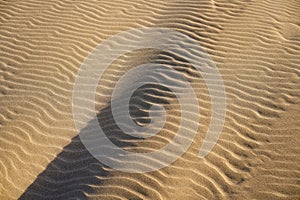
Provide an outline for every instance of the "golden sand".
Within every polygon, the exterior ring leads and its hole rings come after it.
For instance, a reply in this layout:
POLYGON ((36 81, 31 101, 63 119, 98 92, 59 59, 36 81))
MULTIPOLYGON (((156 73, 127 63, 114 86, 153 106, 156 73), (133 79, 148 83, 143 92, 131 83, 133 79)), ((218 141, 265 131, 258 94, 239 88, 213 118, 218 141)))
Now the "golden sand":
MULTIPOLYGON (((300 4, 299 0, 233 1, 226 0, 188 1, 134 1, 118 0, 102 1, 90 0, 80 1, 60 0, 40 1, 34 0, 12 1, 1 0, 0 5, 0 142, 0 199, 133 199, 300 199, 300 193, 300 45, 300 4), (103 165, 90 155, 79 139, 72 115, 72 94, 75 78, 82 62, 98 44, 117 33, 138 27, 164 27, 179 31, 198 41, 211 56, 219 70, 224 82, 227 98, 227 109, 225 123, 218 142, 208 156, 203 159, 198 159, 198 153, 210 120, 210 99, 206 86, 202 79, 191 72, 188 76, 192 82, 198 97, 201 111, 201 122, 194 142, 185 154, 169 166, 157 171, 141 174, 128 173, 115 170, 103 165)), ((137 65, 153 60, 158 62, 176 65, 180 62, 170 55, 148 50, 144 52, 133 52, 123 56, 110 67, 99 84, 96 96, 100 119, 111 133, 117 130, 110 124, 111 116, 105 112, 109 107, 109 98, 115 83, 121 75, 125 73, 128 66, 137 65)), ((178 127, 179 108, 175 100, 170 106, 168 122, 158 137, 141 144, 137 141, 134 146, 142 151, 160 148, 172 138, 178 127)), ((157 89, 160 94, 167 91, 157 89)))

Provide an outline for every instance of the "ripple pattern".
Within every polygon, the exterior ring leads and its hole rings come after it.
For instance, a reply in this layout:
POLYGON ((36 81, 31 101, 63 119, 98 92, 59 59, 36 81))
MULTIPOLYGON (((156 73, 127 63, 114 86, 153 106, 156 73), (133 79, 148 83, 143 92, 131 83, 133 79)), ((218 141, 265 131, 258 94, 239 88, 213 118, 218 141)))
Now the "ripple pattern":
POLYGON ((14 1, 2 0, 0 4, 0 170, 0 199, 196 199, 300 199, 300 134, 300 5, 299 1, 268 0, 264 1, 252 0, 154 1, 137 0, 133 1, 59 0, 40 1, 34 0, 14 1), (163 88, 151 86, 139 89, 133 99, 132 114, 138 124, 148 123, 148 107, 154 103, 164 104, 168 114, 167 122, 161 131, 154 137, 141 141, 124 135, 114 122, 109 103, 113 89, 118 79, 132 67, 151 62, 162 64, 172 67, 181 72, 191 83, 198 97, 201 113, 198 134, 188 151, 184 155, 171 165, 158 171, 142 174, 125 173, 108 168, 91 156, 82 144, 75 129, 72 114, 72 92, 76 74, 81 64, 87 56, 98 44, 116 33, 138 27, 165 27, 179 31, 198 41, 211 56, 221 73, 225 86, 227 98, 227 112, 224 128, 218 143, 205 159, 198 159, 198 153, 210 121, 210 97, 206 86, 201 76, 181 56, 151 49, 131 52, 122 56, 112 63, 99 82, 95 99, 97 103, 98 119, 110 139, 128 151, 145 152, 161 148, 173 138, 178 128, 180 112, 178 103, 170 91, 163 88))

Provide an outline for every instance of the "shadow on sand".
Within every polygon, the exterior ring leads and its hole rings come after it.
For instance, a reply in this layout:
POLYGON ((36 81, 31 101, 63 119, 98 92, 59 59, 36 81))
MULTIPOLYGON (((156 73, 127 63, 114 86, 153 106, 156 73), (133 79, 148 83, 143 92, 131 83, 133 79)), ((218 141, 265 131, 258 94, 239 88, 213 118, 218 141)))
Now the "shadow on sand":
MULTIPOLYGON (((86 199, 88 194, 92 194, 95 192, 92 185, 97 186, 104 184, 100 177, 107 177, 112 175, 113 169, 110 169, 101 163, 91 155, 82 143, 78 135, 72 139, 70 144, 64 147, 62 152, 57 155, 56 157, 26 190, 20 198, 21 200, 30 199, 70 199, 74 198, 79 199, 86 199)), ((137 123, 142 124, 146 124, 150 122, 144 119, 148 117, 147 109, 151 107, 152 102, 163 104, 168 104, 164 99, 167 95, 166 88, 157 88, 157 86, 149 85, 141 88, 140 92, 137 92, 134 99, 135 102, 131 103, 130 111, 133 118, 135 117, 137 123), (163 98, 154 98, 147 102, 143 101, 143 99, 149 97, 147 94, 153 95, 155 93, 163 98)), ((117 125, 113 118, 111 107, 107 107, 100 111, 97 117, 100 125, 107 137, 118 146, 123 148, 136 146, 137 138, 123 133, 122 131, 117 125)), ((85 127, 89 129, 89 124, 85 127)))

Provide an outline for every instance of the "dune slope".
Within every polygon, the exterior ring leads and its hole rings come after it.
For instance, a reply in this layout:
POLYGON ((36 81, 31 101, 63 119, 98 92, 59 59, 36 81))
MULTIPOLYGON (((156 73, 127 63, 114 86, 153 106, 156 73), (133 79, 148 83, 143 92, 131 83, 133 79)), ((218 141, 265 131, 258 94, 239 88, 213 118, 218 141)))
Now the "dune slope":
POLYGON ((0 1, 0 170, 0 199, 66 199, 70 198, 89 199, 270 199, 300 199, 300 193, 300 97, 300 2, 296 0, 287 1, 281 0, 269 1, 246 0, 240 1, 219 0, 195 1, 127 1, 123 0, 107 1, 88 0, 84 1, 57 0, 43 1, 32 0, 16 1, 4 1, 0 1), (186 153, 171 165, 158 171, 141 174, 126 173, 109 168, 92 157, 80 140, 72 117, 72 94, 75 78, 82 62, 98 44, 117 33, 138 27, 163 27, 173 29, 185 34, 194 39, 208 52, 218 68, 223 79, 227 97, 227 108, 225 122, 220 138, 210 154, 203 159, 197 157, 210 121, 210 97, 203 78, 190 65, 176 55, 151 49, 147 49, 128 53, 112 63, 99 82, 95 98, 97 103, 98 119, 112 141, 129 151, 143 152, 157 150, 172 140, 178 128, 180 108, 176 99, 166 88, 156 87, 150 85, 137 92, 133 108, 138 122, 142 124, 149 122, 147 110, 152 104, 161 103, 167 108, 167 122, 158 135, 143 142, 125 136, 113 120, 110 105, 110 98, 117 80, 131 68, 149 62, 157 63, 176 68, 190 81, 196 93, 201 110, 200 123, 197 136, 186 153))

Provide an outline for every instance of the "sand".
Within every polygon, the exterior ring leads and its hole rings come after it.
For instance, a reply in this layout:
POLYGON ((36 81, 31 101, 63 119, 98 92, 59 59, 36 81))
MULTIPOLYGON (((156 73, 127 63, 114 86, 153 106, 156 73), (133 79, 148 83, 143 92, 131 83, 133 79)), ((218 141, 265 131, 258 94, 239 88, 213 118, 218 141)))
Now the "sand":
MULTIPOLYGON (((296 0, 250 1, 209 0, 205 1, 127 1, 123 0, 109 1, 79 1, 62 0, 38 1, 34 0, 14 1, 1 0, 0 5, 0 145, 0 199, 193 199, 300 199, 300 43, 300 2, 296 0), (142 27, 163 27, 181 32, 196 40, 208 52, 218 68, 223 79, 227 98, 227 106, 225 122, 219 140, 210 153, 203 160, 198 157, 199 150, 207 131, 211 114, 209 93, 203 79, 179 58, 151 49, 129 53, 121 57, 108 68, 98 85, 96 98, 99 122, 118 144, 129 151, 150 151, 160 148, 170 141, 178 129, 180 111, 177 100, 163 88, 148 88, 148 94, 154 93, 153 100, 142 99, 140 106, 162 101, 167 108, 168 120, 158 136, 142 142, 119 137, 120 130, 113 122, 109 105, 110 97, 116 82, 129 68, 151 61, 177 67, 191 81, 197 95, 201 113, 198 133, 193 143, 185 154, 169 166, 156 171, 140 174, 118 171, 102 164, 91 155, 82 143, 74 124, 72 110, 72 95, 75 79, 81 64, 95 47, 113 35, 131 29, 142 27)), ((138 110, 146 121, 148 116, 138 110)))

